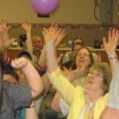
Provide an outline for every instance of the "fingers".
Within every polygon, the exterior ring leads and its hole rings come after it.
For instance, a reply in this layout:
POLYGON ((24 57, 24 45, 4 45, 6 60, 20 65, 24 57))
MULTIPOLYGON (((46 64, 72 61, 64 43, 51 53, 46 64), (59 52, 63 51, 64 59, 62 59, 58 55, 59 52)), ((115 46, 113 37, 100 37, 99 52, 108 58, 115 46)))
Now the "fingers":
POLYGON ((8 26, 7 29, 8 32, 12 27, 13 26, 8 26))
POLYGON ((12 60, 11 65, 13 67, 17 69, 19 69, 25 67, 27 65, 28 61, 26 58, 22 57, 17 59, 12 60))
POLYGON ((0 25, 6 25, 6 18, 2 19, 1 17, 0 21, 0 25))
POLYGON ((58 58, 58 64, 62 62, 61 61, 63 57, 64 54, 60 54, 60 56, 58 58))
POLYGON ((119 37, 119 35, 118 30, 113 29, 110 31, 108 31, 108 41, 118 39, 119 37))
POLYGON ((107 41, 105 37, 103 37, 102 41, 103 39, 103 45, 105 46, 106 43, 107 45, 107 41))
POLYGON ((64 66, 63 65, 63 70, 67 72, 68 74, 69 70, 64 66))
POLYGON ((31 24, 26 21, 23 21, 21 24, 24 29, 26 30, 30 30, 31 28, 31 24))

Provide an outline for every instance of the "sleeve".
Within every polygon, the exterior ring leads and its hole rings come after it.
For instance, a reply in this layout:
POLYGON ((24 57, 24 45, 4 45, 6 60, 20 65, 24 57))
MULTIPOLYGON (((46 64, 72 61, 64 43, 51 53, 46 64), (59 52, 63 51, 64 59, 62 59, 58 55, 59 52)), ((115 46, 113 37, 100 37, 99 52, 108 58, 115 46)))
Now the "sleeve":
POLYGON ((70 107, 61 97, 60 102, 60 108, 62 112, 63 115, 66 116, 68 115, 70 110, 70 107))
POLYGON ((12 100, 14 105, 14 109, 17 109, 21 107, 25 107, 29 106, 32 99, 32 96, 30 87, 26 84, 17 84, 19 85, 14 84, 10 84, 10 85, 7 91, 8 92, 10 97, 11 97, 12 100))
POLYGON ((54 88, 59 92, 64 100, 70 105, 72 104, 75 94, 75 88, 62 74, 59 68, 54 72, 52 73, 47 73, 49 77, 51 84, 53 84, 54 88), (70 95, 69 93, 70 91, 70 95))
POLYGON ((40 75, 41 76, 46 73, 47 66, 42 67, 38 64, 38 60, 35 64, 36 68, 38 71, 38 72, 40 75))
POLYGON ((119 62, 116 70, 116 71, 114 75, 110 86, 109 95, 107 103, 107 106, 115 109, 119 109, 119 93, 118 89, 119 85, 119 62))

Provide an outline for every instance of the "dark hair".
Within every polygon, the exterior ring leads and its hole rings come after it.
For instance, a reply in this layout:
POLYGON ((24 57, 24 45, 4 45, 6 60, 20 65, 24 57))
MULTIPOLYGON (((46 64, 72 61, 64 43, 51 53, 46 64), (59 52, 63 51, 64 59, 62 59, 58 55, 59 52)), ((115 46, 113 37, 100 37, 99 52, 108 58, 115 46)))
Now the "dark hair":
POLYGON ((80 48, 79 49, 76 54, 71 65, 72 69, 76 69, 77 68, 76 65, 75 61, 76 62, 75 60, 78 52, 82 49, 86 49, 89 53, 91 61, 91 65, 89 67, 94 63, 94 60, 91 52, 87 47, 83 46, 80 48))
POLYGON ((28 57, 28 58, 32 60, 32 58, 29 52, 25 51, 24 51, 20 52, 21 53, 17 56, 19 57, 22 57, 23 55, 28 57))
POLYGON ((3 74, 7 74, 12 75, 18 82, 19 79, 19 75, 14 71, 3 71, 3 74))
POLYGON ((76 44, 72 46, 72 51, 73 51, 75 46, 78 45, 82 46, 81 43, 77 42, 79 43, 76 43, 76 44))
POLYGON ((84 45, 83 41, 81 37, 77 37, 73 39, 72 44, 73 45, 74 45, 74 41, 78 39, 82 41, 81 42, 80 44, 83 46, 84 45))

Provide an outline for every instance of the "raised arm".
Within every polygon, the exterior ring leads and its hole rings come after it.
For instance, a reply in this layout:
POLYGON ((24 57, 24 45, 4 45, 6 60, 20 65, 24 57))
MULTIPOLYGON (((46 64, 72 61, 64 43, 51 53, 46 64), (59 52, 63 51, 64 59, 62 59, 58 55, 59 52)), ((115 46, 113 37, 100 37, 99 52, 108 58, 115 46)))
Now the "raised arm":
POLYGON ((29 87, 30 85, 31 90, 32 98, 34 98, 41 94, 44 88, 44 86, 40 76, 37 72, 35 68, 33 66, 28 60, 23 57, 20 58, 12 60, 12 63, 11 64, 14 68, 21 69, 26 77, 26 78, 28 82, 29 87))
POLYGON ((108 38, 107 40, 104 36, 103 39, 103 44, 105 49, 108 56, 112 71, 112 73, 113 75, 115 71, 117 66, 118 61, 118 57, 116 53, 116 45, 117 47, 118 39, 119 35, 118 30, 113 29, 113 30, 108 32, 108 38))
MULTIPOLYGON (((59 31, 58 31, 56 36, 57 38, 57 39, 54 44, 55 50, 57 48, 59 44, 66 34, 65 29, 59 29, 59 31)), ((45 44, 41 53, 41 55, 38 61, 38 65, 42 67, 46 66, 46 46, 45 44)), ((42 32, 42 33, 44 37, 44 40, 46 38, 46 34, 50 34, 50 29, 54 29, 54 32, 56 32, 58 28, 57 24, 52 24, 50 28, 48 29, 44 28, 42 32)))
POLYGON ((26 44, 27 53, 28 51, 33 58, 33 50, 31 36, 31 24, 26 21, 23 21, 22 23, 22 27, 25 29, 27 37, 26 44))
POLYGON ((109 31, 108 36, 108 41, 107 43, 105 38, 103 38, 103 42, 104 46, 109 58, 113 74, 113 79, 112 79, 109 91, 108 102, 107 100, 107 105, 100 118, 101 119, 118 119, 119 117, 119 93, 118 89, 119 83, 119 65, 117 55, 115 50, 116 50, 117 43, 119 38, 119 35, 118 30, 113 29, 111 33, 111 31, 109 31))
POLYGON ((56 50, 54 44, 57 38, 58 30, 57 28, 57 30, 54 28, 50 29, 48 29, 52 31, 48 33, 50 34, 46 34, 45 38, 46 48, 47 64, 47 66, 49 71, 48 75, 50 79, 51 84, 53 84, 53 86, 54 86, 56 90, 58 90, 63 97, 63 98, 67 100, 69 104, 71 104, 74 96, 74 93, 75 89, 67 80, 62 74, 58 66, 57 59, 56 50), (71 95, 67 95, 67 91, 69 91, 66 89, 70 89, 71 93, 71 95), (62 84, 64 85, 61 85, 62 84))
MULTIPOLYGON (((51 105, 51 109, 53 109, 53 110, 58 112, 62 112, 65 117, 69 112, 70 108, 70 107, 64 100, 63 101, 61 96, 57 91, 54 97, 51 105), (61 106, 64 105, 63 107, 61 106)), ((78 68, 75 70, 70 70, 72 69, 69 70, 65 68, 64 69, 66 73, 64 74, 63 72, 64 76, 66 76, 69 81, 70 82, 71 82, 74 87, 78 86, 75 81, 76 78, 81 76, 85 71, 85 67, 80 68, 82 69, 78 68)))

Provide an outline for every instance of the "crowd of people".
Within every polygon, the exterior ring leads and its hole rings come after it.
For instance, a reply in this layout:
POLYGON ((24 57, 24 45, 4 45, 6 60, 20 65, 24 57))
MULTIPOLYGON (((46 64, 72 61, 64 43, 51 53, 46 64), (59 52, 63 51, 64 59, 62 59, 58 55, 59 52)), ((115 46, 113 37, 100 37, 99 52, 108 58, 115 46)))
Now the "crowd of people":
POLYGON ((109 63, 101 61, 101 57, 91 52, 84 44, 82 38, 77 37, 72 40, 72 51, 68 52, 57 57, 57 48, 59 44, 63 39, 67 33, 65 29, 59 28, 57 24, 51 24, 51 26, 47 28, 43 28, 42 33, 44 38, 43 40, 38 36, 31 36, 32 25, 26 21, 23 21, 21 24, 26 33, 26 39, 22 46, 23 50, 14 60, 7 55, 7 51, 9 47, 16 39, 14 38, 10 39, 9 34, 10 26, 7 26, 6 19, 0 19, 0 78, 0 119, 67 119, 65 118, 72 119, 119 119, 119 95, 118 88, 119 82, 118 78, 119 72, 119 68, 118 57, 116 53, 116 47, 118 42, 119 36, 119 31, 114 29, 108 31, 108 38, 104 37, 102 38, 104 47, 105 50, 109 59, 109 63))

